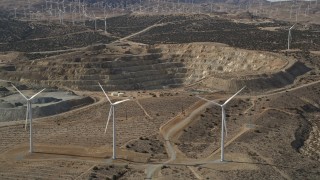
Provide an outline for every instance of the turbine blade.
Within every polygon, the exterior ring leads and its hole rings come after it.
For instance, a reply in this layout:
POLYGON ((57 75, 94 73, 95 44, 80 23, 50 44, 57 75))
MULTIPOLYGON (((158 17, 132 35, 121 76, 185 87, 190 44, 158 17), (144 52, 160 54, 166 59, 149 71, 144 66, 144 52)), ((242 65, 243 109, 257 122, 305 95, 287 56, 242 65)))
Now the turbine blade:
POLYGON ((100 83, 98 82, 99 85, 105 95, 107 99, 110 103, 111 105, 112 103, 107 94, 104 90, 100 83))
POLYGON ((31 97, 29 100, 31 100, 39 94, 45 90, 45 88, 43 89, 31 97))
POLYGON ((17 89, 13 84, 11 84, 15 90, 16 89, 27 101, 29 99, 23 94, 22 93, 22 92, 17 89))
POLYGON ((291 27, 290 28, 289 30, 290 30, 297 24, 295 24, 291 27))
POLYGON ((245 86, 241 89, 227 100, 222 106, 224 106, 229 102, 238 94, 247 86, 245 86))
POLYGON ((107 129, 110 119, 110 118, 112 114, 113 108, 112 104, 109 111, 109 113, 108 118, 105 129, 105 134, 106 134, 107 129))
POLYGON ((209 100, 199 96, 195 96, 205 101, 212 103, 216 105, 221 106, 221 105, 216 102, 212 100, 209 100))
POLYGON ((115 105, 125 102, 126 101, 132 100, 130 99, 126 99, 124 100, 118 101, 112 104, 115 105))

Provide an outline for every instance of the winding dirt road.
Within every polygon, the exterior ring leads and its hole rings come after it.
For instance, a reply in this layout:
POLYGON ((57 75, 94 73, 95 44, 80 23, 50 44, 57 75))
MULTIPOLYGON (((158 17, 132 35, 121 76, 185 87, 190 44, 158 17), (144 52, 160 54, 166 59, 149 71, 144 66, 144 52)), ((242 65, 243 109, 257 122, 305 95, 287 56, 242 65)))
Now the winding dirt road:
MULTIPOLYGON (((166 150, 169 156, 169 160, 162 164, 150 165, 146 170, 146 179, 152 179, 158 177, 158 174, 162 166, 168 164, 172 163, 176 160, 177 156, 177 150, 169 139, 173 139, 178 132, 181 131, 195 119, 199 114, 203 110, 212 103, 208 102, 197 107, 191 107, 187 112, 187 117, 179 121, 181 118, 180 114, 174 118, 167 122, 167 123, 160 127, 160 133, 165 140, 165 144, 166 150), (176 120, 179 123, 175 123, 176 120)), ((283 88, 279 90, 271 91, 266 94, 253 96, 251 98, 257 99, 259 97, 266 96, 270 96, 300 89, 309 86, 319 83, 320 81, 313 82, 289 89, 283 88)), ((220 152, 220 148, 211 153, 207 158, 201 160, 197 159, 198 160, 189 160, 177 163, 176 164, 186 165, 191 166, 199 164, 204 164, 213 163, 212 159, 216 154, 220 152)), ((225 147, 229 146, 232 143, 251 129, 243 126, 240 132, 239 132, 233 137, 225 143, 225 147)), ((266 108, 262 113, 271 110, 276 110, 294 116, 297 115, 282 109, 270 108, 266 108)), ((288 179, 292 179, 288 175, 280 170, 273 166, 273 167, 283 178, 288 179)), ((192 173, 199 179, 202 178, 194 170, 189 168, 192 173)), ((244 112, 245 113, 247 112, 255 106, 254 101, 251 106, 247 108, 244 112)), ((241 99, 249 97, 245 95, 237 98, 241 99)), ((261 156, 257 153, 259 157, 265 160, 266 158, 261 156)), ((272 164, 271 162, 267 161, 267 163, 272 164)), ((224 98, 220 98, 222 99, 217 100, 224 100, 224 98)))

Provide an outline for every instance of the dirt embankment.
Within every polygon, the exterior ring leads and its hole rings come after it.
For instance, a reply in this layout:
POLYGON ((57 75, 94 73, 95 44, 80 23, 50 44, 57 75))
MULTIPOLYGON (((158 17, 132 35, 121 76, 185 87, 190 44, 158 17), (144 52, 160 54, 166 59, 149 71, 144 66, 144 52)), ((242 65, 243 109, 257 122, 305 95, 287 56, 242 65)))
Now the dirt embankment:
POLYGON ((254 75, 239 77, 211 77, 204 81, 203 80, 203 84, 205 84, 209 87, 214 88, 220 88, 220 90, 235 91, 245 86, 246 86, 248 90, 252 92, 267 91, 272 89, 279 88, 292 84, 298 76, 302 75, 309 71, 310 69, 302 63, 297 61, 285 69, 274 73, 266 73, 254 75))

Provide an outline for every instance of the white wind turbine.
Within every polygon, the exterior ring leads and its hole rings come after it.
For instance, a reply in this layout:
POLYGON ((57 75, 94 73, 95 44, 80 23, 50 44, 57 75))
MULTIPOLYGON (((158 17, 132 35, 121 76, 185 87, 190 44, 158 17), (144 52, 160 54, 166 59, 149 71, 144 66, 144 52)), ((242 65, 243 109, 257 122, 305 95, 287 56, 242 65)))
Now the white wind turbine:
POLYGON ((105 15, 104 24, 105 28, 104 29, 105 35, 107 32, 107 22, 106 24, 107 19, 107 15, 105 15))
POLYGON ((32 102, 31 102, 33 98, 34 98, 43 91, 46 89, 44 89, 42 90, 37 93, 29 98, 28 98, 12 84, 12 85, 14 88, 15 89, 19 92, 24 99, 26 99, 27 103, 26 119, 25 128, 25 129, 27 128, 28 118, 30 122, 30 145, 29 149, 30 148, 29 152, 32 153, 33 153, 33 149, 32 132, 32 102))
POLYGON ((16 15, 17 7, 14 7, 14 12, 15 16, 14 14, 15 18, 15 20, 17 16, 16 15))
POLYGON ((74 10, 72 11, 71 12, 72 24, 75 25, 74 14, 75 14, 75 10, 74 10))
POLYGON ((236 93, 228 99, 222 104, 220 104, 212 100, 208 100, 204 98, 198 96, 198 98, 200 98, 204 100, 214 104, 215 105, 220 106, 222 109, 222 114, 221 131, 221 157, 220 161, 223 162, 224 160, 224 141, 225 135, 227 135, 226 117, 225 108, 228 103, 238 94, 246 87, 244 87, 241 89, 236 93), (224 130, 226 131, 224 134, 224 130))
POLYGON ((290 12, 290 20, 292 16, 292 9, 294 5, 295 4, 291 5, 290 12))
POLYGON ((72 3, 69 3, 69 13, 73 13, 72 10, 72 3))
POLYGON ((290 50, 290 43, 292 39, 291 32, 292 28, 297 24, 294 24, 293 26, 289 28, 288 39, 288 50, 290 50))
POLYGON ((119 101, 112 103, 107 94, 104 90, 100 83, 99 84, 99 85, 101 88, 106 97, 110 104, 110 108, 108 118, 105 129, 105 134, 107 131, 107 129, 111 115, 112 115, 113 123, 113 152, 112 159, 116 159, 116 135, 115 118, 115 113, 114 115, 115 110, 115 106, 126 101, 128 101, 131 99, 127 99, 119 101))

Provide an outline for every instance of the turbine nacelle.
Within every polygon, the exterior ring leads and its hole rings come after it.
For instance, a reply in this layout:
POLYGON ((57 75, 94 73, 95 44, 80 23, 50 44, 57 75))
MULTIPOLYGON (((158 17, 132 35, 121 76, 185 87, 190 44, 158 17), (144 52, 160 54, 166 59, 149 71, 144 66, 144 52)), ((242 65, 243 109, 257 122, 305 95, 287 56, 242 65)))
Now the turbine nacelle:
POLYGON ((20 91, 12 84, 10 85, 14 86, 12 87, 18 91, 21 96, 22 94, 22 98, 23 96, 25 100, 26 99, 28 101, 32 100, 34 98, 39 94, 45 90, 45 88, 40 91, 29 98, 27 97, 29 96, 26 96, 20 91))
POLYGON ((28 118, 30 119, 31 122, 32 116, 32 105, 31 100, 33 99, 39 94, 45 90, 45 88, 40 91, 29 98, 29 97, 24 95, 19 89, 12 84, 10 85, 12 85, 14 89, 16 89, 19 93, 27 102, 27 107, 26 118, 25 129, 27 128, 28 118))
POLYGON ((110 104, 110 108, 107 122, 105 129, 105 134, 107 131, 107 129, 111 116, 114 115, 114 107, 117 105, 130 100, 132 99, 126 99, 118 101, 117 101, 113 103, 112 102, 107 94, 100 83, 98 83, 100 87, 105 95, 110 104))
POLYGON ((220 104, 213 100, 209 100, 199 96, 196 96, 201 99, 209 102, 213 104, 224 108, 224 106, 225 108, 227 104, 237 95, 244 89, 247 87, 245 85, 243 88, 239 90, 239 91, 229 98, 222 104, 220 104))

